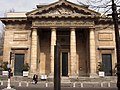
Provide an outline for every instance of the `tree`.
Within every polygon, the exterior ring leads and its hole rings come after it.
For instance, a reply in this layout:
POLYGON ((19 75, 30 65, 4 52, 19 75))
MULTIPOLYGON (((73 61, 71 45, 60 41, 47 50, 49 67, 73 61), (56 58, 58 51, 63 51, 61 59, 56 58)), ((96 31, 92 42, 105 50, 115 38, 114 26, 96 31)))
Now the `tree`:
POLYGON ((7 12, 14 13, 16 11, 14 10, 16 9, 12 8, 7 12))
MULTIPOLYGON (((83 5, 88 5, 89 7, 90 8, 98 12, 103 12, 104 14, 109 13, 113 12, 112 11, 112 0, 87 0, 86 3, 79 2, 81 1, 79 0, 78 0, 79 3, 83 5)), ((114 0, 117 5, 118 8, 117 9, 118 13, 120 11, 120 7, 119 3, 120 5, 120 0, 114 0)))
POLYGON ((5 11, 4 14, 5 18, 7 15, 7 13, 14 13, 15 11, 15 9, 13 8, 10 9, 5 11))
POLYGON ((0 55, 4 54, 3 53, 3 49, 4 37, 4 26, 0 21, 0 55))

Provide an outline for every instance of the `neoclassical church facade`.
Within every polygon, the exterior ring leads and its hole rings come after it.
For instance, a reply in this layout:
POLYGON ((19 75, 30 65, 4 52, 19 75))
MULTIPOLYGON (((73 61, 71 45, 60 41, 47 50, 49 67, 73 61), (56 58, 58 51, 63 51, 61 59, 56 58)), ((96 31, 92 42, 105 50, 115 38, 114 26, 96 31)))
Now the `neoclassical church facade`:
POLYGON ((13 75, 18 76, 22 75, 22 68, 23 64, 28 63, 29 67, 30 65, 29 74, 30 76, 36 73, 36 74, 41 75, 45 75, 49 76, 54 75, 54 47, 56 44, 56 40, 58 40, 61 47, 60 50, 60 60, 61 76, 71 77, 76 76, 83 77, 81 76, 93 77, 97 75, 99 62, 101 62, 102 63, 105 74, 105 76, 112 76, 114 72, 116 62, 115 35, 113 21, 111 17, 101 16, 101 14, 92 10, 89 9, 88 6, 77 5, 66 0, 60 0, 58 1, 48 5, 37 5, 37 9, 34 10, 29 12, 23 13, 8 13, 6 17, 0 18, 0 19, 5 25, 4 45, 4 49, 3 60, 8 62, 11 63, 12 67, 13 75), (12 52, 11 61, 10 58, 10 52, 12 52))

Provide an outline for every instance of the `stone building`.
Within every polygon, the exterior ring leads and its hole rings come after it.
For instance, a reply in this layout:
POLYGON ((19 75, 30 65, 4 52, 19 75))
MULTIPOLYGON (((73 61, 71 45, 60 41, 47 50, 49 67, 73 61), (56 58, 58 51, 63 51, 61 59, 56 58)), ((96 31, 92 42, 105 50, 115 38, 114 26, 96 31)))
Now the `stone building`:
POLYGON ((0 19, 5 25, 4 47, 4 51, 3 60, 6 61, 10 62, 12 64, 12 69, 14 76, 18 76, 22 75, 22 68, 23 64, 28 63, 30 67, 29 74, 30 75, 32 75, 36 73, 40 75, 46 75, 50 76, 54 75, 54 45, 56 45, 56 40, 58 40, 60 45, 61 45, 60 57, 61 67, 61 76, 67 76, 71 77, 78 76, 82 77, 83 76, 93 77, 97 76, 97 72, 98 62, 102 62, 104 68, 105 74, 105 76, 111 76, 113 75, 113 71, 115 67, 116 61, 115 35, 113 22, 111 17, 104 17, 99 13, 89 9, 88 6, 77 5, 66 0, 60 0, 58 1, 48 5, 37 5, 37 9, 34 10, 30 12, 22 13, 8 13, 6 17, 0 18, 0 19), (12 57, 11 62, 10 59, 10 52, 12 52, 12 57))

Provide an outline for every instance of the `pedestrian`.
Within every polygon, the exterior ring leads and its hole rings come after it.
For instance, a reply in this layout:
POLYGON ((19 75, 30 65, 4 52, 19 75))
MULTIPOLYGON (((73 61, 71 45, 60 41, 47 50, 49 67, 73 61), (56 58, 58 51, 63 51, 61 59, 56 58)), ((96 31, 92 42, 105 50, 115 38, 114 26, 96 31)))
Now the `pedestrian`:
POLYGON ((38 75, 34 74, 33 79, 33 81, 36 85, 38 81, 38 75))

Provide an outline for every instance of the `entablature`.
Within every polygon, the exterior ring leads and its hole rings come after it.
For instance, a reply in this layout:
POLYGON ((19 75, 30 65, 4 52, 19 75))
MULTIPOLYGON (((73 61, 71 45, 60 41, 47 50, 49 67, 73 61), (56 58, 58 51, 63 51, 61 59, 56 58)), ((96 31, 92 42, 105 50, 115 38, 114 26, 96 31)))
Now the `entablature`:
POLYGON ((0 19, 5 25, 11 23, 11 24, 16 22, 19 23, 23 23, 28 22, 26 17, 3 17, 5 18, 0 18, 0 19))
POLYGON ((83 20, 85 21, 81 21, 77 20, 79 21, 71 21, 73 22, 69 21, 36 21, 32 22, 32 27, 77 27, 75 28, 84 27, 85 28, 94 27, 94 22, 93 21, 83 20))

